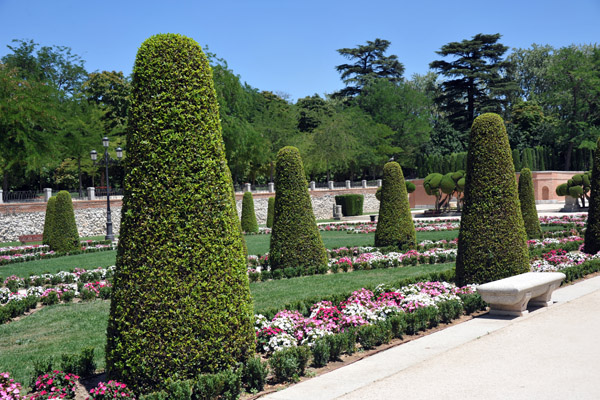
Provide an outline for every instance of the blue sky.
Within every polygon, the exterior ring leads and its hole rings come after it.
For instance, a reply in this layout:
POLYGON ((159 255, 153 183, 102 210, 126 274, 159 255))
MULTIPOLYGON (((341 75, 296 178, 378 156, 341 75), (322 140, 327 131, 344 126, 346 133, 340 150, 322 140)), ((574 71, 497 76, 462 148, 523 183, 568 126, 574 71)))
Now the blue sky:
POLYGON ((0 0, 0 57, 10 52, 6 46, 13 39, 31 39, 42 45, 62 45, 70 47, 85 60, 87 71, 118 70, 130 75, 138 47, 145 39, 157 33, 180 33, 191 37, 228 62, 229 67, 246 82, 257 89, 288 93, 292 100, 309 95, 331 93, 344 87, 334 67, 346 61, 335 51, 340 48, 351 47, 379 38, 393 42, 387 54, 396 54, 405 66, 407 78, 414 73, 426 73, 430 62, 439 58, 435 52, 446 43, 470 38, 477 33, 502 33, 501 42, 511 48, 528 47, 532 44, 549 44, 556 47, 600 42, 600 0, 440 1, 425 0, 335 1, 321 0, 187 1, 121 0, 86 1, 62 0, 0 0))

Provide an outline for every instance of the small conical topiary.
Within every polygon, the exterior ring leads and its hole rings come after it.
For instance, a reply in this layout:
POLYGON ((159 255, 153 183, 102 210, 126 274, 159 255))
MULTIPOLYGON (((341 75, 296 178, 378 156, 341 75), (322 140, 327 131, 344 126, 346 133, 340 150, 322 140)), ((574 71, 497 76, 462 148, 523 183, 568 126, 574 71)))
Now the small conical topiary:
POLYGON ((273 270, 290 267, 306 267, 327 265, 327 254, 317 227, 307 186, 302 159, 297 148, 289 146, 279 150, 276 163, 276 177, 275 182, 276 192, 274 208, 274 216, 269 255, 271 267, 273 270))
POLYGON ((594 153, 592 173, 590 181, 590 194, 588 216, 584 241, 584 245, 583 252, 590 254, 597 254, 600 250, 600 149, 600 139, 597 140, 597 148, 594 153))
POLYGON ((269 199, 268 197, 268 203, 267 214, 266 227, 271 228, 272 228, 273 224, 274 212, 274 207, 275 199, 274 197, 270 197, 269 199))
POLYGON ((383 179, 380 200, 379 216, 375 236, 375 246, 380 247, 395 246, 401 249, 412 249, 416 247, 416 235, 409 204, 407 191, 401 166, 396 162, 389 162, 384 166, 383 173, 383 179))
POLYGON ((80 249, 80 242, 71 197, 68 191, 60 191, 56 196, 54 208, 54 216, 50 222, 50 233, 48 242, 50 249, 56 252, 68 252, 80 249))
POLYGON ((504 123, 500 115, 488 113, 477 117, 473 123, 470 136, 464 196, 464 206, 461 219, 456 266, 457 284, 484 283, 529 271, 529 254, 527 246, 525 229, 518 197, 513 160, 504 123))
POLYGON ((51 228, 54 218, 55 213, 56 197, 54 196, 48 200, 46 207, 45 218, 43 232, 43 245, 49 245, 52 228, 51 228))
POLYGON ((535 198, 531 171, 527 168, 523 168, 520 173, 518 184, 518 189, 520 204, 526 232, 528 239, 536 239, 542 236, 541 228, 535 202, 535 198))
POLYGON ((241 227, 243 232, 248 233, 259 233, 258 225, 255 214, 254 203, 253 198, 251 192, 245 192, 243 196, 242 203, 241 227))
POLYGON ((198 44, 192 39, 177 34, 160 34, 147 39, 140 47, 134 65, 127 134, 128 152, 119 244, 107 331, 106 365, 109 378, 128 383, 136 392, 147 393, 159 390, 171 379, 185 380, 236 366, 254 354, 255 342, 252 307, 239 219, 234 207, 231 176, 227 168, 216 96, 209 62, 198 44))

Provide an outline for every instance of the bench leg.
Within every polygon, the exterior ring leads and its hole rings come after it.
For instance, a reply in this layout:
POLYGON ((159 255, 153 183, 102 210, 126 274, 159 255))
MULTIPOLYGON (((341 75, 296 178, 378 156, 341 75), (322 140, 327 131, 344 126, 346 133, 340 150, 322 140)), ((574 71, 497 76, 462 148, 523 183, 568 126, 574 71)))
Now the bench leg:
POLYGON ((549 286, 546 292, 541 295, 531 299, 529 302, 529 305, 540 307, 547 307, 553 304, 551 299, 553 291, 560 285, 560 282, 554 283, 549 286))
POLYGON ((497 304, 490 304, 490 315, 507 316, 515 316, 517 317, 522 316, 528 313, 527 306, 531 298, 531 292, 526 292, 521 301, 511 305, 497 304))

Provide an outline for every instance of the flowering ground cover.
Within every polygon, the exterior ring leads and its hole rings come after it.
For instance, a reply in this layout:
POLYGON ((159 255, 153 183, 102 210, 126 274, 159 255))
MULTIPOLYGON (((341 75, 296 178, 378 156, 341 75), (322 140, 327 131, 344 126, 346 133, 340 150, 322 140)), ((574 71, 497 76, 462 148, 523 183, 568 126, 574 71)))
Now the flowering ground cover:
POLYGON ((454 300, 463 303, 458 294, 472 294, 475 290, 471 287, 458 288, 451 284, 444 282, 422 282, 411 285, 397 288, 380 285, 373 291, 362 288, 354 292, 345 300, 337 304, 327 301, 323 301, 313 304, 310 308, 310 315, 306 316, 297 311, 282 310, 269 320, 262 315, 257 315, 255 321, 255 330, 258 344, 257 348, 260 352, 269 354, 287 347, 303 345, 313 346, 317 340, 325 336, 344 332, 349 329, 372 324, 387 320, 391 316, 401 313, 412 313, 421 308, 430 307, 435 307, 442 302, 454 300))

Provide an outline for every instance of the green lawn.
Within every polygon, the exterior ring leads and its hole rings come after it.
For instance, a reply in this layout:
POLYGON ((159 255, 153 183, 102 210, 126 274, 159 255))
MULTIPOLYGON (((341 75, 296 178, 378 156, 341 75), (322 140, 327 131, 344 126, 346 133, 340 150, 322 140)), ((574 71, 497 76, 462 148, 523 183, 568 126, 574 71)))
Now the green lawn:
POLYGON ((68 256, 39 260, 17 263, 8 264, 0 266, 0 279, 4 280, 7 276, 16 275, 22 277, 26 277, 32 274, 38 275, 44 273, 55 273, 64 270, 72 270, 75 268, 93 269, 99 267, 105 267, 115 265, 116 251, 112 250, 68 256))
MULTIPOLYGON (((33 369, 34 362, 51 357, 58 358, 65 353, 73 354, 80 353, 83 348, 91 346, 95 348, 95 356, 99 368, 105 368, 104 351, 109 302, 96 300, 88 303, 76 303, 48 306, 33 314, 11 323, 0 325, 0 372, 10 372, 11 377, 25 384, 29 382, 33 369)), ((326 296, 333 293, 351 291, 370 285, 394 282, 401 279, 430 272, 437 272, 452 268, 454 263, 443 264, 332 274, 257 283, 250 284, 252 296, 257 310, 280 307, 289 302, 315 296, 326 296)))
MULTIPOLYGON (((55 273, 64 270, 71 270, 75 268, 81 268, 90 269, 115 265, 116 251, 103 251, 100 252, 40 260, 9 264, 0 266, 0 279, 4 280, 7 276, 16 275, 22 277, 26 277, 32 274, 55 273)), ((363 246, 372 246, 374 241, 374 233, 364 234, 350 234, 344 231, 336 232, 321 232, 325 246, 330 249, 342 247, 363 246)), ((269 251, 270 235, 245 235, 249 254, 264 254, 269 251)), ((430 240, 436 241, 444 239, 449 240, 456 238, 458 234, 458 230, 452 231, 424 232, 417 232, 417 241, 430 240)))

